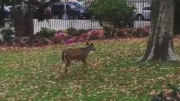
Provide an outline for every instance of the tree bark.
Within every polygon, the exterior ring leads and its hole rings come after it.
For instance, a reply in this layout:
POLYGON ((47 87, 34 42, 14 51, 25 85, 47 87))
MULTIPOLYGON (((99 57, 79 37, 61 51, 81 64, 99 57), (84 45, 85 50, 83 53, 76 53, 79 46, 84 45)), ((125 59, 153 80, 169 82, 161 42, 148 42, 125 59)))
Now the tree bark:
MULTIPOLYGON (((14 7, 14 13, 13 11, 14 15, 14 20, 15 34, 16 37, 20 37, 24 36, 24 35, 26 31, 26 23, 25 14, 26 16, 25 12, 26 10, 23 6, 23 5, 22 3, 21 6, 17 8, 14 7)), ((23 3, 23 1, 21 2, 23 3)))
POLYGON ((28 8, 27 15, 26 19, 27 17, 26 22, 26 36, 29 36, 29 45, 32 45, 32 43, 34 32, 33 19, 33 6, 34 0, 29 0, 28 3, 28 8))
POLYGON ((23 0, 22 0, 21 5, 19 8, 14 8, 14 23, 15 31, 15 35, 18 39, 22 37, 29 37, 30 41, 29 39, 29 45, 33 44, 32 43, 32 39, 34 38, 32 38, 34 33, 33 18, 33 6, 34 0, 28 0, 28 7, 25 7, 23 4, 23 0))
POLYGON ((179 56, 174 53, 173 38, 174 17, 174 10, 175 4, 174 0, 153 0, 152 10, 151 31, 152 31, 151 33, 148 41, 146 50, 144 56, 139 60, 144 61, 160 61, 158 60, 167 61, 178 61, 180 60, 179 56))
POLYGON ((1 14, 0 19, 0 28, 3 27, 5 27, 5 19, 4 8, 4 4, 2 4, 4 3, 0 4, 1 5, 0 10, 0 16, 1 14))

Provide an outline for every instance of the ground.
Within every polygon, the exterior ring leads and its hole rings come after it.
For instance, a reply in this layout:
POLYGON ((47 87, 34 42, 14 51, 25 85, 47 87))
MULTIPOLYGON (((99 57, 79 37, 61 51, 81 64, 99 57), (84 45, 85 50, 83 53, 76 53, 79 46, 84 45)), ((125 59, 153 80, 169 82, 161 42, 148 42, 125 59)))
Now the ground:
MULTIPOLYGON (((180 84, 180 63, 165 63, 161 62, 153 63, 136 63, 137 60, 144 54, 146 46, 147 39, 119 39, 121 40, 116 40, 96 41, 95 43, 96 51, 88 56, 87 61, 89 65, 89 69, 87 70, 82 66, 84 65, 73 64, 68 68, 69 72, 66 76, 64 73, 61 62, 61 50, 67 48, 72 48, 84 46, 83 44, 70 45, 66 46, 52 46, 37 48, 24 48, 20 49, 16 48, 0 48, 0 97, 1 101, 14 100, 16 101, 21 100, 28 101, 26 100, 59 101, 110 101, 110 99, 114 101, 149 101, 150 97, 150 92, 154 90, 161 90, 167 88, 167 83, 171 82, 175 84, 180 84)), ((177 54, 180 54, 180 43, 179 39, 175 39, 175 50, 177 54)))

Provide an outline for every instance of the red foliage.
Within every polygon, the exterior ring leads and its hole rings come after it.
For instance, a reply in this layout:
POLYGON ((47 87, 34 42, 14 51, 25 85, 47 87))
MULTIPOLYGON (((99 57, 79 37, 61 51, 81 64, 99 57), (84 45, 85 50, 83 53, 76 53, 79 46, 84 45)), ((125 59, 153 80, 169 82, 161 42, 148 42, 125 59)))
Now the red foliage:
POLYGON ((138 28, 134 31, 133 36, 138 37, 147 37, 149 35, 149 31, 146 29, 142 28, 138 28))
POLYGON ((33 45, 32 46, 36 47, 40 47, 44 46, 44 45, 41 40, 37 39, 33 40, 33 45))
MULTIPOLYGON (((51 39, 43 38, 40 39, 38 38, 37 39, 33 40, 33 45, 34 47, 38 47, 47 45, 58 44, 70 44, 78 42, 85 42, 89 40, 100 40, 105 39, 104 32, 105 34, 104 30, 100 29, 93 29, 95 30, 90 30, 86 33, 81 34, 83 35, 73 37, 73 36, 66 34, 68 33, 63 33, 63 32, 59 30, 51 39)), ((121 38, 125 38, 140 37, 145 37, 149 35, 150 26, 145 26, 144 28, 130 29, 123 29, 119 30, 114 34, 118 36, 117 37, 121 38)), ((24 37, 19 40, 21 41, 16 42, 15 40, 10 42, 1 42, 2 44, 6 43, 6 47, 8 45, 13 46, 26 47, 29 45, 29 39, 28 37, 24 37)), ((37 37, 38 37, 38 33, 37 32, 37 37)))

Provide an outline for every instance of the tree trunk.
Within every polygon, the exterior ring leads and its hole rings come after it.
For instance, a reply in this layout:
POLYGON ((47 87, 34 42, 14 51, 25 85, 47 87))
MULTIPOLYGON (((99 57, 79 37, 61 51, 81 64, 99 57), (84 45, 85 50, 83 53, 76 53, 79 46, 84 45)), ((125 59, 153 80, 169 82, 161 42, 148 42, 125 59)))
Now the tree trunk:
POLYGON ((32 45, 33 36, 34 32, 33 19, 33 6, 34 0, 29 0, 28 3, 28 10, 27 15, 26 19, 27 17, 26 22, 26 36, 30 37, 29 38, 29 44, 32 45))
POLYGON ((14 20, 15 34, 16 37, 20 37, 24 36, 24 35, 26 31, 26 26, 25 11, 24 12, 25 8, 23 10, 22 3, 21 6, 17 8, 14 7, 14 13, 13 11, 14 15, 14 20))
POLYGON ((30 39, 29 44, 32 44, 32 40, 31 40, 33 36, 34 31, 33 22, 33 4, 34 0, 29 0, 28 3, 28 7, 24 7, 23 5, 23 1, 22 0, 21 5, 20 7, 15 9, 14 7, 14 20, 15 32, 15 36, 19 38, 24 37, 29 37, 30 39))
POLYGON ((154 61, 162 60, 163 61, 178 61, 180 60, 179 56, 178 56, 174 53, 173 38, 173 34, 174 16, 174 10, 175 4, 174 0, 153 0, 153 4, 151 28, 152 32, 148 41, 147 46, 145 53, 145 54, 141 59, 141 61, 146 61, 146 62, 151 60, 154 61))
POLYGON ((5 19, 4 8, 4 4, 2 4, 4 3, 0 4, 1 5, 0 10, 0 28, 3 27, 5 27, 5 19))

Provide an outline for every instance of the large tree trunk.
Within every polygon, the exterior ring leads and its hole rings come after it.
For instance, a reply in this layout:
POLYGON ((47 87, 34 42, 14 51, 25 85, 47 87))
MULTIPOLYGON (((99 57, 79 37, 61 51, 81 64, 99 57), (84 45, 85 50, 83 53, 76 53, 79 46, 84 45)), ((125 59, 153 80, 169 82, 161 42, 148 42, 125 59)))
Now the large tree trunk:
POLYGON ((15 34, 16 37, 20 37, 24 36, 24 35, 26 32, 26 21, 25 14, 26 16, 25 11, 26 13, 25 9, 26 10, 23 6, 23 3, 21 3, 21 6, 17 8, 14 7, 14 13, 13 11, 14 15, 14 20, 15 34))
POLYGON ((174 0, 153 0, 152 20, 151 25, 151 30, 152 32, 148 41, 146 50, 145 54, 142 58, 141 61, 147 61, 151 60, 156 61, 160 60, 165 61, 178 61, 180 60, 179 56, 178 56, 174 53, 173 40, 173 34, 174 16, 174 10, 175 4, 174 0))
POLYGON ((32 41, 34 32, 33 19, 33 6, 34 0, 28 0, 28 7, 24 6, 23 1, 21 2, 21 6, 18 8, 14 9, 14 20, 15 32, 15 36, 19 39, 21 39, 21 37, 29 37, 30 41, 29 39, 29 45, 32 45, 32 41))
POLYGON ((26 23, 26 36, 29 36, 30 41, 29 39, 29 41, 30 43, 28 44, 32 45, 33 36, 34 32, 33 19, 33 6, 34 0, 29 0, 28 3, 28 9, 26 23))
POLYGON ((5 27, 5 21, 4 8, 4 4, 2 4, 4 3, 0 4, 1 5, 0 10, 0 28, 3 27, 5 27))
POLYGON ((15 32, 17 37, 27 37, 32 36, 34 32, 33 23, 33 1, 35 0, 29 0, 28 3, 28 7, 24 7, 23 5, 23 1, 21 4, 21 7, 14 9, 14 18, 15 32))

